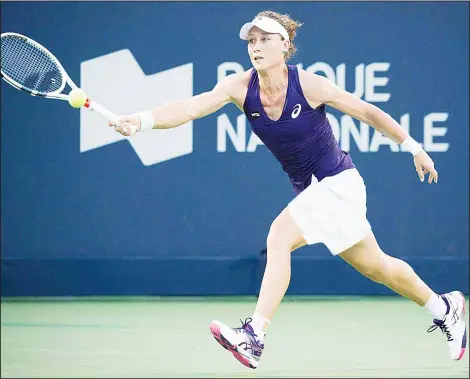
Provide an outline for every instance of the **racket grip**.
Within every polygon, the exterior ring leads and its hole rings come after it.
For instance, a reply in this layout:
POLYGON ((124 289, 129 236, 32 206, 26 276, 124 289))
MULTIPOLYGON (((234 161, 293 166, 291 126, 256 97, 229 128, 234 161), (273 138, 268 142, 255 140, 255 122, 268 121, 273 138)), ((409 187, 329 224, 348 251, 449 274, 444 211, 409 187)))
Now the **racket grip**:
POLYGON ((117 123, 118 116, 101 105, 93 100, 87 99, 87 100, 84 106, 91 110, 96 112, 100 114, 106 118, 110 121, 117 123))

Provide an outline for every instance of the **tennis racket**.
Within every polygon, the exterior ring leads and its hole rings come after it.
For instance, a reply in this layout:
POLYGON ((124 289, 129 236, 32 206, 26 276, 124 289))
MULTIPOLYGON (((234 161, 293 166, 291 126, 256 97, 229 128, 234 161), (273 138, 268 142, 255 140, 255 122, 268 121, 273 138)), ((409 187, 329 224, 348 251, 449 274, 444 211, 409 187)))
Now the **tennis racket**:
MULTIPOLYGON (((61 64, 55 56, 47 49, 37 42, 28 37, 15 33, 10 32, 1 34, 1 76, 7 83, 34 96, 63 100, 68 101, 69 97, 70 91, 78 88, 70 78, 61 64), (67 84, 70 89, 66 89, 67 84)), ((116 121, 118 116, 91 99, 87 98, 83 106, 100 114, 111 121, 116 121)))

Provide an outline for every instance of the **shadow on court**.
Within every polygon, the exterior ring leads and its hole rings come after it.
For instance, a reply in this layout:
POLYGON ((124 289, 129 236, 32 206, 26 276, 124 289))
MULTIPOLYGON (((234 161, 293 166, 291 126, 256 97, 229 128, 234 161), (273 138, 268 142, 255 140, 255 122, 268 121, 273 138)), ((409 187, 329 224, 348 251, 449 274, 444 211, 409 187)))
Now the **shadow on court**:
POLYGON ((440 331, 425 332, 432 321, 427 312, 411 302, 395 297, 286 297, 273 321, 265 340, 266 347, 259 368, 255 370, 245 368, 215 341, 209 331, 209 322, 215 318, 238 327, 241 319, 251 315, 256 301, 256 297, 211 297, 206 298, 84 298, 79 300, 63 299, 2 299, 1 308, 1 377, 128 377, 372 377, 469 377, 468 350, 463 360, 456 362, 450 360, 445 338, 440 331))

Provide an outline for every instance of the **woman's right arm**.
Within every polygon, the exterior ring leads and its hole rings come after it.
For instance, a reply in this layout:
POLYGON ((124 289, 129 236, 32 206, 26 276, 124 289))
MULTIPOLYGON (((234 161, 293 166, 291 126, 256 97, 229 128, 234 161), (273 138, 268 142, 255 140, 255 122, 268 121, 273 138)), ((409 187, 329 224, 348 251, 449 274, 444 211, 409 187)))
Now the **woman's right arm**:
POLYGON ((173 101, 163 104, 152 110, 141 112, 136 114, 119 116, 117 122, 109 122, 108 126, 114 126, 118 132, 126 136, 130 136, 141 130, 142 126, 146 129, 164 129, 173 128, 199 118, 206 116, 215 112, 225 105, 233 101, 231 94, 234 88, 239 87, 242 74, 235 74, 226 77, 222 80, 210 91, 182 100, 173 101))

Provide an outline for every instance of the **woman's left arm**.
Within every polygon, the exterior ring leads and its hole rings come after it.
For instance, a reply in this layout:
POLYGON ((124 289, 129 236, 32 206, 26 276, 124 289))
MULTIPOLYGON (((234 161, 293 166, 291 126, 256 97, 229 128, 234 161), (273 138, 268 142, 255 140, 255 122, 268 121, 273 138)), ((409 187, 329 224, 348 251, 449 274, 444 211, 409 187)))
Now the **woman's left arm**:
POLYGON ((413 154, 416 170, 421 181, 424 181, 424 176, 429 173, 428 183, 437 182, 438 174, 434 167, 434 163, 427 153, 423 149, 420 144, 413 139, 391 116, 374 105, 369 103, 338 87, 335 83, 324 77, 299 70, 302 89, 307 100, 312 107, 317 107, 323 103, 334 108, 341 112, 361 121, 370 126, 397 143, 403 146, 405 150, 409 151, 413 154))

